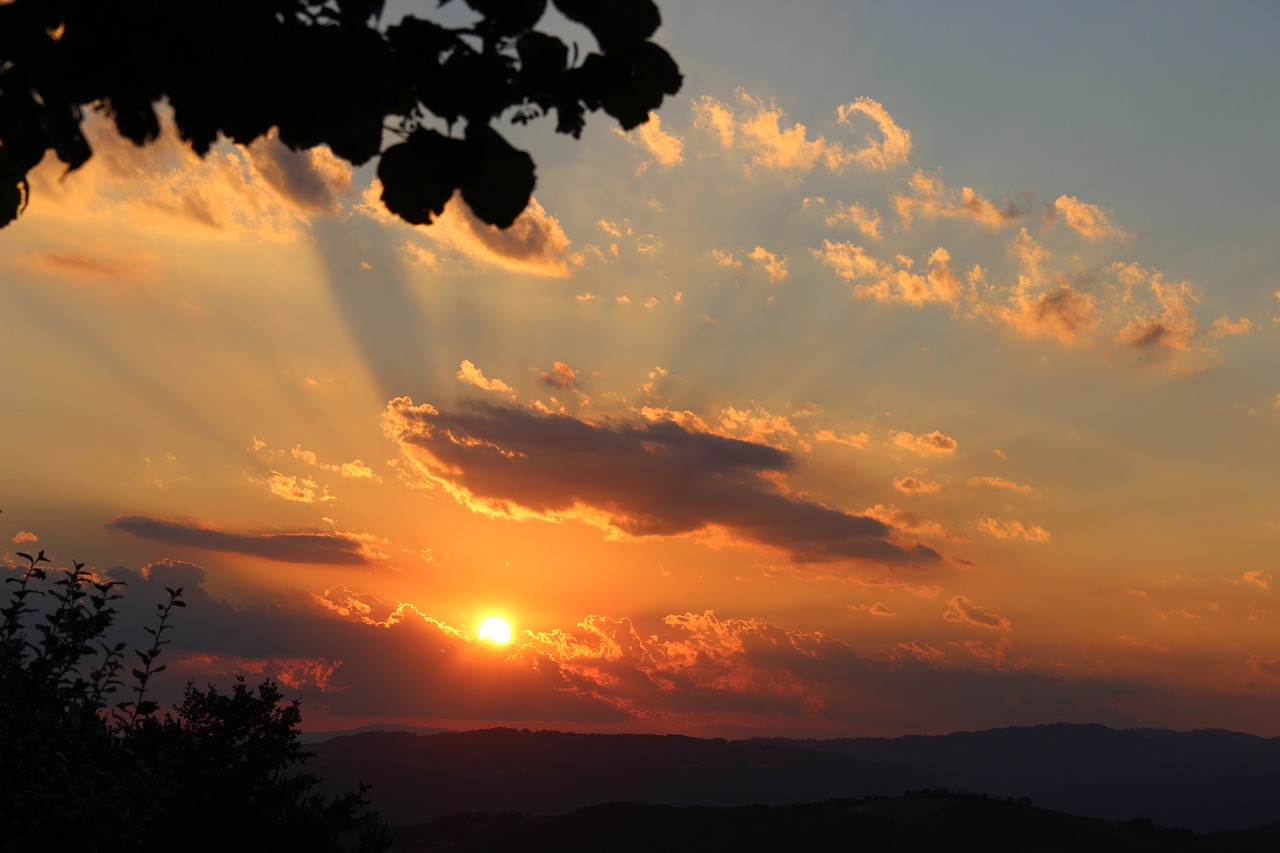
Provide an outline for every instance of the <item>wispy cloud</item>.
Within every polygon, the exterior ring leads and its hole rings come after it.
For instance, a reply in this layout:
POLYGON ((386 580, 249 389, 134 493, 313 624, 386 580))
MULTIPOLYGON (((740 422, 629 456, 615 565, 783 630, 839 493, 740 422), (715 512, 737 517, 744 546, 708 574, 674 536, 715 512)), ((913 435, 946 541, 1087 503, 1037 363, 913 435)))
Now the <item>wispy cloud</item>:
POLYGON ((372 562, 373 556, 365 539, 348 534, 305 531, 282 533, 229 533, 197 521, 161 519, 138 515, 120 516, 105 525, 107 529, 126 533, 146 540, 174 546, 245 555, 279 562, 324 565, 365 565, 372 562))
POLYGON ((1011 623, 1009 619, 987 611, 962 595, 957 595, 947 600, 948 608, 943 615, 945 621, 1005 631, 1011 630, 1011 623))

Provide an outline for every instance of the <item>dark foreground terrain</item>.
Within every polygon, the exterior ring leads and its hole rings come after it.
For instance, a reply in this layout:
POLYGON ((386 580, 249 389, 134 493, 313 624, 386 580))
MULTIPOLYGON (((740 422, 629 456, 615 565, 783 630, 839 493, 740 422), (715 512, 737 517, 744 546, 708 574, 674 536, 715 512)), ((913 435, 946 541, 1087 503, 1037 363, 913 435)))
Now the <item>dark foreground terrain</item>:
POLYGON ((397 851, 467 851, 493 853, 540 851, 571 853, 646 853, 650 851, 702 853, 709 850, 756 851, 849 850, 861 853, 982 851, 988 853, 1039 851, 1058 853, 1190 853, 1239 849, 1213 840, 1195 837, 1187 830, 1169 830, 1143 820, 1119 824, 1036 808, 1029 804, 970 795, 960 796, 932 789, 903 797, 832 801, 789 806, 685 807, 633 804, 606 804, 585 808, 560 817, 534 818, 512 814, 489 817, 460 815, 397 831, 397 851))

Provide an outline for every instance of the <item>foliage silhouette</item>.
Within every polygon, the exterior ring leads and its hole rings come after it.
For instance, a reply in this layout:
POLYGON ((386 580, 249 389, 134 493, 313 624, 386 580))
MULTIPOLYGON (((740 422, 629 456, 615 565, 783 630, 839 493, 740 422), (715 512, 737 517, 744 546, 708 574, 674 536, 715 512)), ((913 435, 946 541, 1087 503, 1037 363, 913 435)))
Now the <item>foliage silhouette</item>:
POLYGON ((299 744, 300 703, 284 701, 276 685, 268 680, 252 690, 239 678, 229 694, 188 684, 182 704, 160 717, 157 703, 146 698, 148 682, 166 667, 157 664, 174 609, 184 607, 181 589, 167 589, 168 600, 158 606, 151 648, 134 650, 142 666, 131 669, 133 699, 111 703, 111 696, 124 685, 124 643, 108 644, 102 639, 113 624, 121 583, 98 579, 76 562, 71 569, 47 569, 44 552, 17 555, 28 562, 20 576, 7 577, 5 603, 0 613, 0 850, 168 851, 279 850, 385 850, 391 843, 385 827, 368 806, 364 788, 329 799, 314 791, 320 780, 300 766, 309 756, 299 744))
POLYGON ((533 159, 509 144, 490 124, 504 115, 519 124, 555 111, 557 132, 579 137, 588 111, 604 110, 626 130, 638 125, 682 84, 681 74, 669 53, 649 40, 661 21, 653 0, 551 0, 561 15, 591 31, 599 49, 582 57, 557 37, 535 29, 545 14, 548 0, 463 0, 478 17, 472 25, 453 28, 414 15, 382 28, 383 0, 222 0, 190 3, 165 0, 16 0, 0 6, 0 228, 14 220, 26 205, 31 190, 26 176, 50 150, 73 172, 93 154, 81 128, 86 107, 110 117, 121 135, 139 146, 156 140, 161 130, 155 104, 167 98, 180 136, 202 157, 220 135, 245 145, 277 128, 280 140, 294 150, 323 145, 357 166, 381 154, 378 171, 388 209, 411 223, 430 223, 457 189, 482 221, 507 228, 528 204, 535 180, 533 159), (383 148, 386 133, 399 140, 383 148), (448 135, 426 125, 445 125, 448 135))

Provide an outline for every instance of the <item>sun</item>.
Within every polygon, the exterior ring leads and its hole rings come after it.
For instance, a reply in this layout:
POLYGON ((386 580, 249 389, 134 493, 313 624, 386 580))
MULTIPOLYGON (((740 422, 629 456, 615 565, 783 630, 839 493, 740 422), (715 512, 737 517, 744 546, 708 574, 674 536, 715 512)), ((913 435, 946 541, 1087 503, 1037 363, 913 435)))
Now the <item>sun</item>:
POLYGON ((478 634, 480 639, 487 639, 496 644, 506 644, 510 642, 512 634, 510 626, 505 620, 499 617, 493 616, 485 619, 479 624, 478 634))

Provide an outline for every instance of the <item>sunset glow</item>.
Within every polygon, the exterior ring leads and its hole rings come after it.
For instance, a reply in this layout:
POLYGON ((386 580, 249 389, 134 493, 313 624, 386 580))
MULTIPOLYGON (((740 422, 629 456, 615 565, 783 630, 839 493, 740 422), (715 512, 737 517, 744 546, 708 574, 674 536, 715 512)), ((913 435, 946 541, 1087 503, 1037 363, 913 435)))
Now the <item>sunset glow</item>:
POLYGON ((1280 3, 1139 2, 1122 4, 767 3, 756 0, 659 0, 664 22, 655 38, 679 60, 685 84, 650 123, 628 133, 594 113, 580 141, 553 134, 554 117, 501 129, 537 162, 536 200, 508 232, 484 226, 457 195, 431 227, 405 225, 382 207, 374 162, 355 169, 323 148, 294 153, 273 138, 195 158, 171 129, 145 149, 120 140, 100 113, 86 120, 95 156, 72 175, 51 157, 32 173, 29 209, 0 233, 1 529, 9 552, 41 550, 127 584, 116 624, 141 632, 169 587, 185 588, 155 699, 248 671, 304 698, 304 727, 330 730, 388 721, 455 728, 506 725, 598 731, 821 737, 939 732, 1063 721, 1280 734, 1280 277, 1277 270, 1280 3))
POLYGON ((478 630, 478 635, 480 639, 488 640, 495 644, 502 645, 509 643, 512 637, 512 632, 510 626, 504 619, 495 616, 484 619, 480 624, 478 630))

